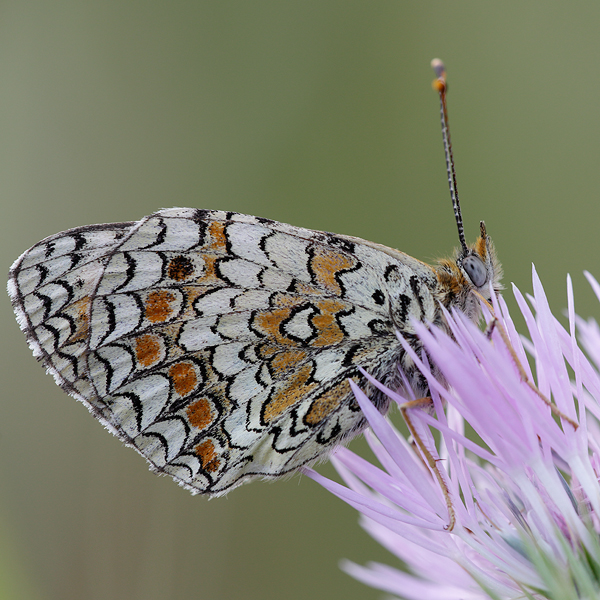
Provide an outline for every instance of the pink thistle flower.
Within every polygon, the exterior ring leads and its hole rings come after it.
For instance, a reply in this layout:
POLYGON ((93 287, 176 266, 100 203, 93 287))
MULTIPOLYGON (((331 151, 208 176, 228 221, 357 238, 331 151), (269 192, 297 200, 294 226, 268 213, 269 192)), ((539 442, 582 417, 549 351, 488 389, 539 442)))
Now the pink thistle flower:
MULTIPOLYGON (((438 479, 414 446, 407 442, 355 386, 355 395, 371 426, 366 437, 381 466, 377 467, 342 447, 332 459, 346 486, 329 480, 308 468, 305 473, 362 513, 361 523, 370 535, 404 562, 409 572, 374 563, 363 567, 346 561, 342 567, 351 575, 369 585, 410 600, 550 599, 559 600, 600 598, 600 327, 575 316, 571 281, 568 277, 568 331, 551 313, 541 284, 534 270, 532 310, 516 287, 514 293, 529 330, 530 341, 519 338, 502 298, 495 300, 495 311, 527 376, 523 376, 497 327, 488 336, 458 312, 447 316, 454 338, 416 323, 417 331, 427 351, 449 383, 445 387, 431 375, 427 363, 413 353, 413 358, 429 381, 435 416, 428 410, 410 409, 410 418, 422 442, 435 461, 452 504, 450 509, 438 479), (527 352, 533 357, 536 373, 535 379, 526 360, 527 352), (575 339, 576 324, 585 354, 575 339), (477 436, 464 434, 467 423, 477 436), (543 396, 552 400, 552 410, 543 396)), ((400 405, 411 400, 386 389, 386 393, 400 405)), ((587 273, 586 277, 600 300, 600 285, 587 273)))

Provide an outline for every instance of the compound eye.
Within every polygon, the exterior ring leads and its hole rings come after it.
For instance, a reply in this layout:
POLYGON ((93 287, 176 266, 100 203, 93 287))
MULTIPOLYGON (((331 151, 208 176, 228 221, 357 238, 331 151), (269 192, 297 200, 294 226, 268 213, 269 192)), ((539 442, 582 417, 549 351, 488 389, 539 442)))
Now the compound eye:
POLYGON ((468 276, 475 287, 481 287, 486 283, 487 277, 487 270, 482 260, 478 257, 474 255, 469 255, 463 260, 462 265, 468 276))

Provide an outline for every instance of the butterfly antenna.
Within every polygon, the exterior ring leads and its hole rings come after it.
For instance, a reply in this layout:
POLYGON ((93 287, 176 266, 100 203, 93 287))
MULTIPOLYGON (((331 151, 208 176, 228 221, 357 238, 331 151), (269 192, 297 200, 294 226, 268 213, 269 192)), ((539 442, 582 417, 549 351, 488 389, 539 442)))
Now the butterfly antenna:
POLYGON ((431 66, 434 70, 436 77, 432 84, 433 88, 439 93, 440 101, 440 111, 443 140, 449 187, 461 245, 465 254, 468 252, 464 234, 464 230, 461 211, 459 202, 454 163, 448 121, 446 98, 447 89, 446 71, 443 62, 439 59, 432 59, 431 66))

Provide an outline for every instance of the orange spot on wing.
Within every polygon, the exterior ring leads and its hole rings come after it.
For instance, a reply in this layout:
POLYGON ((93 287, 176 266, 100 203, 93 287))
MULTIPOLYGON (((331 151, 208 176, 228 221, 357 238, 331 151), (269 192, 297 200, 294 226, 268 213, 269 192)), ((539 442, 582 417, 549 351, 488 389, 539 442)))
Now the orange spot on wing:
POLYGON ((175 391, 181 396, 185 396, 196 388, 198 381, 196 371, 193 365, 189 363, 176 363, 170 367, 168 374, 173 384, 175 391))
POLYGON ((304 419, 305 422, 310 425, 315 425, 319 423, 339 407, 343 399, 351 393, 351 389, 347 380, 345 380, 324 393, 313 401, 309 410, 304 419))
POLYGON ((70 337, 67 343, 73 343, 80 340, 89 337, 90 317, 90 310, 91 300, 90 296, 86 296, 73 303, 73 305, 66 311, 70 313, 74 312, 75 316, 76 329, 70 337))
POLYGON ((338 272, 350 269, 355 265, 355 261, 346 255, 339 252, 321 247, 316 247, 311 263, 311 267, 318 283, 329 291, 337 295, 342 293, 341 287, 336 280, 335 276, 338 272))
POLYGON ((264 334, 273 338, 281 343, 289 344, 292 343, 291 341, 281 335, 280 328, 282 321, 289 317, 291 313, 290 309, 284 308, 286 309, 277 309, 268 311, 264 311, 255 316, 254 326, 264 334))
POLYGON ((202 467, 205 471, 214 472, 218 470, 220 463, 214 444, 212 440, 206 440, 196 446, 195 451, 196 454, 200 459, 202 467))
POLYGON ((174 311, 172 305, 176 299, 176 297, 174 293, 167 290, 155 290, 148 294, 144 307, 145 312, 145 316, 151 323, 163 322, 170 318, 173 314, 174 311))
POLYGON ((208 398, 202 397, 188 406, 186 409, 186 413, 191 424, 198 429, 204 429, 210 425, 213 419, 212 404, 208 398))
POLYGON ((317 337, 311 342, 312 346, 321 347, 340 343, 346 335, 340 328, 335 318, 335 314, 348 309, 348 305, 338 300, 325 298, 314 299, 308 303, 305 297, 288 294, 280 294, 274 300, 274 304, 283 308, 263 311, 256 315, 253 325, 262 333, 274 339, 277 343, 289 345, 297 343, 281 332, 281 324, 291 316, 292 311, 289 307, 294 307, 304 305, 308 307, 310 305, 318 309, 319 313, 311 317, 311 323, 317 330, 317 337))
POLYGON ((207 286, 214 286, 215 284, 219 284, 223 285, 224 282, 219 278, 216 272, 215 264, 218 257, 209 255, 203 255, 204 265, 204 269, 201 277, 198 278, 196 282, 198 285, 207 286))
POLYGON ((227 238, 225 229, 226 227, 225 223, 214 221, 209 224, 210 244, 209 249, 216 252, 223 253, 227 253, 227 238))
POLYGON ((309 379, 312 373, 313 368, 311 364, 305 364, 293 375, 287 381, 286 385, 276 391, 263 407, 263 420, 268 423, 283 413, 285 410, 294 405, 313 390, 318 385, 315 381, 309 383, 309 379))
POLYGON ((162 346, 160 338, 151 334, 146 334, 136 338, 134 342, 135 346, 135 352, 138 363, 143 367, 148 367, 156 363, 160 360, 162 352, 162 346))
POLYGON ((291 340, 281 333, 280 328, 282 321, 288 319, 292 313, 292 308, 306 304, 306 298, 295 294, 279 293, 272 298, 272 305, 282 308, 276 308, 269 310, 265 310, 256 315, 253 324, 259 331, 268 336, 273 338, 277 343, 288 345, 297 343, 291 340))
POLYGON ((287 350, 278 353, 273 357, 269 364, 271 368, 273 376, 277 378, 292 368, 296 367, 298 363, 302 362, 307 356, 306 352, 299 350, 287 350))
POLYGON ((318 336, 310 345, 321 347, 336 344, 341 342, 345 336, 343 332, 340 328, 335 318, 335 314, 347 308, 347 306, 340 301, 323 299, 315 302, 321 313, 312 317, 312 323, 316 328, 318 332, 318 336))

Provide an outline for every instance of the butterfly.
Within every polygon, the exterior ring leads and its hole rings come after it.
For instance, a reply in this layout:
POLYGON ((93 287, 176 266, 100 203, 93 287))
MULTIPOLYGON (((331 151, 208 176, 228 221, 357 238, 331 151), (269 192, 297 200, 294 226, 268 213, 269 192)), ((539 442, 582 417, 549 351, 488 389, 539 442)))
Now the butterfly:
MULTIPOLYGON (((480 303, 474 291, 489 299, 490 288, 499 289, 501 270, 483 222, 479 239, 470 247, 465 243, 457 196, 454 203, 462 246, 452 259, 430 266, 399 251, 358 238, 301 228, 258 217, 231 212, 185 208, 164 209, 138 221, 79 227, 48 237, 25 252, 11 267, 8 288, 17 319, 34 353, 65 391, 83 403, 106 428, 145 457, 154 471, 168 475, 191 492, 217 496, 255 478, 277 478, 326 457, 337 445, 346 443, 366 427, 366 420, 352 394, 349 379, 364 389, 380 412, 387 413, 390 399, 364 377, 365 371, 389 388, 409 388, 417 398, 429 395, 427 382, 404 350, 399 335, 418 353, 424 351, 414 329, 414 321, 446 326, 442 308, 458 310, 476 320, 480 303)), ((445 111, 445 86, 442 97, 442 124, 445 111)))

